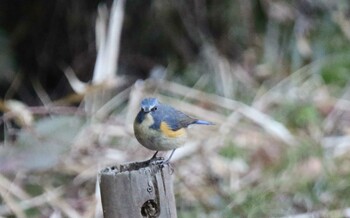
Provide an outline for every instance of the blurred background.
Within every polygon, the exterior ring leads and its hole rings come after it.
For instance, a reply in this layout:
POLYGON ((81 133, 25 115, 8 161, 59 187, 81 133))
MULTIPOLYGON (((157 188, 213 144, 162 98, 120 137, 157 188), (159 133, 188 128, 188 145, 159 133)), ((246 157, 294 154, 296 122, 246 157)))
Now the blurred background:
POLYGON ((142 97, 153 96, 193 116, 215 122, 215 127, 189 129, 190 138, 184 147, 177 150, 172 160, 178 217, 300 217, 349 217, 350 194, 350 2, 345 0, 226 0, 222 1, 206 0, 99 1, 87 0, 63 1, 44 1, 1 0, 0 5, 0 128, 0 217, 103 217, 98 187, 96 183, 99 171, 107 166, 148 159, 153 153, 140 145, 134 137, 132 125, 142 97))

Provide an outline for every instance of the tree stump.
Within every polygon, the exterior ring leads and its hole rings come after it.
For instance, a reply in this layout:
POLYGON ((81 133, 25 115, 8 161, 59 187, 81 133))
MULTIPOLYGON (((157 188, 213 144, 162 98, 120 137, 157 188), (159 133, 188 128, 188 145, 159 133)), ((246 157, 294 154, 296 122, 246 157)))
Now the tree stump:
POLYGON ((121 165, 119 169, 116 167, 108 167, 102 170, 100 174, 100 186, 102 202, 103 212, 105 218, 124 218, 128 217, 137 218, 153 218, 158 217, 163 218, 173 218, 177 217, 175 199, 173 191, 173 185, 172 176, 173 170, 169 164, 163 164, 161 158, 154 161, 137 162, 121 165))

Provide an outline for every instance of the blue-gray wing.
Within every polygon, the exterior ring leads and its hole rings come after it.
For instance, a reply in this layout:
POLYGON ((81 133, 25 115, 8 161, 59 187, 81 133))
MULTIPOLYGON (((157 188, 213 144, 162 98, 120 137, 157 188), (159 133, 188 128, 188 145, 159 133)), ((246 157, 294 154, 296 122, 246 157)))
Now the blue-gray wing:
POLYGON ((176 110, 173 108, 169 106, 165 106, 165 108, 163 109, 165 113, 163 117, 163 119, 169 126, 173 131, 175 131, 179 129, 188 127, 191 124, 195 123, 197 120, 187 115, 180 111, 176 110))

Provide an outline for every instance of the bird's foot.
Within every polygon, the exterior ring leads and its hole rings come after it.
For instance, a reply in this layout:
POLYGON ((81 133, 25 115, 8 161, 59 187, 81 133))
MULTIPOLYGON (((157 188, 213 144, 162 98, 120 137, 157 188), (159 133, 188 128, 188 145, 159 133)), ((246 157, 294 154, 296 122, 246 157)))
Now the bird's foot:
POLYGON ((160 169, 162 169, 167 165, 169 167, 170 173, 171 175, 174 171, 174 169, 172 164, 171 164, 169 159, 165 160, 164 159, 163 157, 155 157, 153 158, 152 158, 147 161, 149 165, 158 165, 160 169))
POLYGON ((162 157, 153 157, 146 162, 149 162, 151 164, 155 165, 160 164, 162 164, 164 162, 164 158, 162 157))
POLYGON ((171 164, 169 160, 166 160, 160 163, 160 167, 163 168, 167 165, 170 171, 170 174, 173 174, 174 170, 174 168, 172 164, 171 164))

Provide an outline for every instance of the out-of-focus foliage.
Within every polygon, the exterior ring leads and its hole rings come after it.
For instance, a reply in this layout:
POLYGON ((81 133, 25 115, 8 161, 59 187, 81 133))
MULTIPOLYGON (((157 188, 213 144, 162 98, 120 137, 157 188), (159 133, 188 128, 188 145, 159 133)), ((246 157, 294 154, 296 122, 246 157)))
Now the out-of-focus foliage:
POLYGON ((78 117, 71 117, 57 116, 55 117, 43 118, 39 120, 29 129, 23 129, 16 133, 17 139, 12 143, 8 141, 5 147, 2 147, 2 150, 0 160, 0 171, 15 171, 18 169, 29 170, 47 170, 52 168, 57 165, 62 154, 68 151, 73 139, 75 138, 82 127, 82 120, 78 117))

